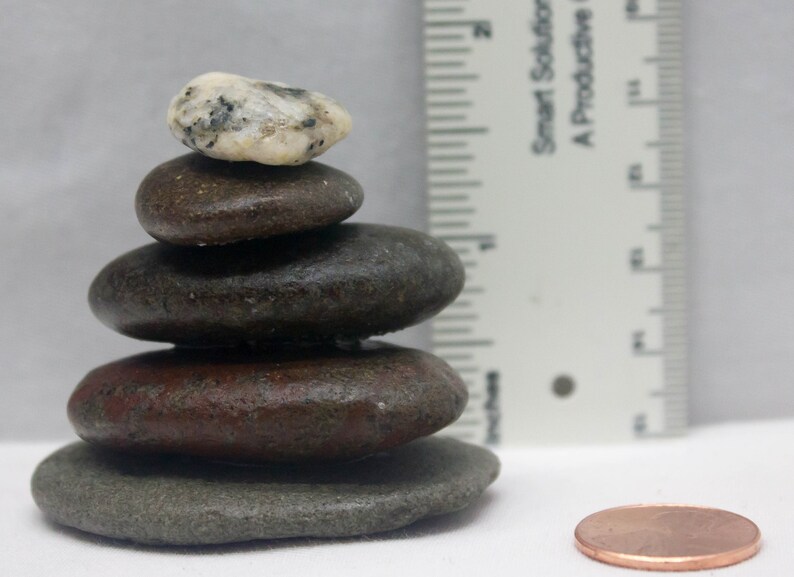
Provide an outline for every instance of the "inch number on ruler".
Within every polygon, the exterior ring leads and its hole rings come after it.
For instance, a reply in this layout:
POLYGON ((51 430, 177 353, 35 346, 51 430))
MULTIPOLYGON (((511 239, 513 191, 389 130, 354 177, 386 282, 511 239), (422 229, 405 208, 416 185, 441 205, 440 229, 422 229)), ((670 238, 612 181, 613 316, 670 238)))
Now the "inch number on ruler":
POLYGON ((686 331, 684 261, 684 209, 681 160, 680 0, 629 0, 599 4, 594 0, 425 0, 426 96, 430 233, 448 242, 459 255, 467 271, 467 284, 459 299, 433 321, 433 350, 459 372, 470 390, 470 406, 449 432, 470 441, 505 444, 618 439, 681 432, 686 424, 686 331))

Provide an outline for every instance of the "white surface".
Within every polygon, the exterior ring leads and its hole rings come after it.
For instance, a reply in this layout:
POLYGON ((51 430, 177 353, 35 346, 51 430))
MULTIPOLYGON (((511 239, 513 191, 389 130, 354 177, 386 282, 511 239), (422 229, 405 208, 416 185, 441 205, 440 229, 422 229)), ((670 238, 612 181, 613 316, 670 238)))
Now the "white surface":
POLYGON ((794 419, 715 426, 694 430, 688 438, 649 442, 648 446, 620 445, 562 449, 530 449, 502 451, 503 472, 478 505, 468 511, 420 523, 408 529, 383 536, 337 541, 298 540, 198 549, 145 548, 111 542, 46 523, 29 496, 28 479, 37 462, 58 446, 51 443, 0 445, 0 459, 3 463, 0 485, 0 573, 5 577, 56 575, 60 577, 106 575, 117 577, 251 575, 303 576, 442 576, 482 575, 529 577, 582 577, 632 574, 622 570, 597 563, 576 552, 572 539, 573 527, 586 515, 608 507, 639 502, 680 502, 717 506, 747 516, 758 524, 763 534, 762 550, 753 560, 713 573, 722 577, 749 575, 756 577, 789 575, 794 561, 792 515, 794 511, 794 419))
MULTIPOLYGON (((72 388, 93 366, 158 345, 135 342, 102 327, 89 313, 85 295, 92 277, 109 259, 150 240, 136 223, 132 202, 137 184, 152 166, 186 150, 169 135, 163 118, 170 97, 188 79, 207 70, 220 69, 314 87, 337 98, 351 111, 355 126, 350 136, 322 158, 358 177, 368 195, 358 218, 423 228, 425 222, 420 3, 401 0, 260 0, 141 2, 99 2, 95 0, 0 0, 0 101, 4 110, 0 157, 0 378, 6 401, 0 408, 0 438, 51 438, 70 434, 64 408, 72 388)), ((794 125, 794 80, 789 59, 794 51, 794 19, 790 0, 686 0, 685 5, 685 89, 692 218, 692 415, 696 423, 720 419, 794 416, 794 308, 790 305, 794 286, 794 153, 790 127, 794 125)), ((427 343, 416 330, 402 342, 427 343)))

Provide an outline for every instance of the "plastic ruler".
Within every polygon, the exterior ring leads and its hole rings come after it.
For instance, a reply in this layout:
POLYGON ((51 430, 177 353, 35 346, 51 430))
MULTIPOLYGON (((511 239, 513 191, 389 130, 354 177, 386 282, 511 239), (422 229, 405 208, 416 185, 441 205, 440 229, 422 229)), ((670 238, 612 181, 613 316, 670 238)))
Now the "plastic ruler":
POLYGON ((470 402, 462 418, 447 431, 469 441, 511 445, 619 440, 682 433, 687 421, 685 206, 682 184, 681 12, 680 0, 424 0, 429 221, 430 233, 450 243, 467 268, 467 285, 458 300, 433 321, 433 351, 457 369, 469 386, 470 402))

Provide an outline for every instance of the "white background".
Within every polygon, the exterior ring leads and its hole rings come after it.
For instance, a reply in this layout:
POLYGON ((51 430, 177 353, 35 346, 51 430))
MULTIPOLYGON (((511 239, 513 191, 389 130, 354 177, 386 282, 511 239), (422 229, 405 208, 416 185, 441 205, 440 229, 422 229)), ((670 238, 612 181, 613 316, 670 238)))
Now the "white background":
MULTIPOLYGON (((139 180, 156 164, 185 151, 166 130, 163 116, 170 97, 192 76, 210 70, 225 70, 323 91, 344 103, 354 116, 354 133, 321 159, 355 175, 368 196, 356 219, 425 228, 420 2, 416 0, 352 0, 112 2, 87 1, 47 2, 1 0, 0 67, 3 136, 0 140, 0 371, 4 402, 0 406, 0 438, 56 438, 70 435, 64 404, 75 384, 95 365, 158 346, 126 339, 101 326, 89 312, 84 295, 93 276, 109 259, 150 240, 134 219, 133 198, 139 180)), ((788 302, 794 292, 794 130, 794 83, 789 56, 794 52, 794 8, 788 0, 685 0, 687 145, 691 220, 691 312, 692 420, 698 423, 735 419, 794 416, 794 307, 788 302)), ((398 338, 403 344, 426 345, 426 331, 416 328, 398 338)))

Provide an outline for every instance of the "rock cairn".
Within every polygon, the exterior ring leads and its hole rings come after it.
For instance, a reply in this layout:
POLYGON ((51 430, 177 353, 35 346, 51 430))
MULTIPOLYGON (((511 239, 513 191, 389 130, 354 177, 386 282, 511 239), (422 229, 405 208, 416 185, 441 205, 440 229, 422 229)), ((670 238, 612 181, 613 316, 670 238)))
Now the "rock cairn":
POLYGON ((209 73, 193 79, 174 98, 168 112, 169 128, 178 139, 196 151, 159 165, 144 178, 136 196, 136 211, 142 227, 158 241, 122 255, 99 272, 88 293, 92 310, 105 325, 133 338, 174 343, 176 348, 126 358, 94 369, 79 383, 68 403, 68 416, 82 441, 62 448, 39 465, 32 482, 34 500, 54 521, 101 535, 154 544, 204 544, 299 536, 347 536, 395 529, 423 517, 455 511, 472 503, 498 475, 498 460, 487 450, 432 434, 459 418, 468 399, 465 385, 448 364, 428 353, 364 339, 414 325, 442 311, 461 291, 465 275, 458 257, 442 242, 417 231, 372 224, 339 224, 362 206, 363 192, 353 177, 311 160, 345 136, 352 125, 345 108, 323 94, 223 73, 209 73))

